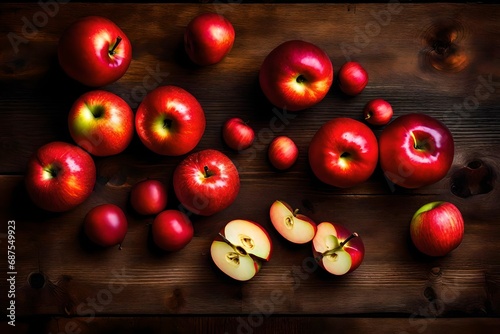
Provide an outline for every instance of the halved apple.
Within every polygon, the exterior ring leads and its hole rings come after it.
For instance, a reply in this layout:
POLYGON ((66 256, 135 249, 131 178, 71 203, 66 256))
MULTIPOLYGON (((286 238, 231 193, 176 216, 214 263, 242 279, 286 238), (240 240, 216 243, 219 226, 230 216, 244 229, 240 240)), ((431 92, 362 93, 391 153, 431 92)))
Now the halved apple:
POLYGON ((286 239, 294 243, 301 244, 307 243, 313 239, 316 233, 317 229, 316 223, 313 220, 306 216, 298 213, 298 209, 294 210, 284 201, 277 200, 271 205, 270 212, 270 218, 273 225, 280 234, 286 239))
POLYGON ((249 220, 237 219, 229 222, 219 233, 216 239, 212 242, 211 249, 211 255, 214 262, 219 269, 232 278, 241 281, 245 281, 250 279, 256 275, 261 268, 262 262, 269 261, 272 250, 272 245, 271 240, 267 232, 261 225, 249 220))
POLYGON ((352 233, 346 228, 340 224, 329 222, 322 222, 317 227, 317 231, 312 243, 314 257, 320 266, 332 274, 337 275, 342 275, 354 271, 361 263, 364 257, 364 245, 357 233, 352 233))

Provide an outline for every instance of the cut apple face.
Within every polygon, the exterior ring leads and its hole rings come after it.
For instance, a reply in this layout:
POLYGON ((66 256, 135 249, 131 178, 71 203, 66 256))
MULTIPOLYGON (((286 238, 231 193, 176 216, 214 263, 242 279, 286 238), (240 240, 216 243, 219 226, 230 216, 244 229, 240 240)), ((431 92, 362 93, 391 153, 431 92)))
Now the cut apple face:
POLYGON ((309 242, 314 238, 317 229, 316 224, 313 220, 308 217, 298 213, 298 209, 294 210, 285 202, 278 200, 271 205, 270 212, 270 218, 273 225, 280 235, 291 242, 299 244, 303 244, 309 242))
POLYGON ((211 248, 211 255, 214 262, 219 269, 232 278, 241 281, 245 281, 250 279, 256 275, 260 269, 262 261, 269 261, 272 249, 271 241, 269 236, 263 227, 256 223, 246 220, 232 220, 227 224, 212 243, 211 248))

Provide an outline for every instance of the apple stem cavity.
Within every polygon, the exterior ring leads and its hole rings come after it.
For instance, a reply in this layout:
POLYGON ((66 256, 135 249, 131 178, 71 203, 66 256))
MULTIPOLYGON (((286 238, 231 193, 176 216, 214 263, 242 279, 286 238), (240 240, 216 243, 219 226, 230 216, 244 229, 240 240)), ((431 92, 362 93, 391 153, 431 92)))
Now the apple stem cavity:
POLYGON ((296 82, 300 84, 305 82, 307 81, 305 77, 303 75, 299 75, 296 79, 296 82))
POLYGON ((170 129, 172 125, 172 120, 168 119, 165 119, 163 122, 163 128, 166 129, 170 129))
POLYGON ((109 55, 111 55, 111 56, 115 54, 115 51, 117 47, 120 43, 122 40, 123 39, 119 36, 118 36, 115 43, 110 51, 109 50, 109 55))

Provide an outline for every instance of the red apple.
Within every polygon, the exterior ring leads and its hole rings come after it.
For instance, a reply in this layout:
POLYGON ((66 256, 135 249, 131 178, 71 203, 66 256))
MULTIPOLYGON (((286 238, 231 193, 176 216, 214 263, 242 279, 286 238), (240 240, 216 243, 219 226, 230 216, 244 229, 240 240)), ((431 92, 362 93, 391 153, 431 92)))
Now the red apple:
POLYGON ((62 142, 51 142, 40 147, 34 155, 29 160, 25 177, 25 182, 28 194, 36 205, 45 210, 56 212, 61 212, 70 210, 82 203, 89 197, 93 189, 96 178, 96 169, 92 157, 86 152, 78 146, 62 142))
POLYGON ((461 214, 458 208, 451 203, 438 201, 423 205, 414 215, 411 220, 410 229, 411 239, 418 250, 423 253, 430 256, 444 256, 459 246, 462 241, 464 233, 464 222, 461 214))
POLYGON ((454 157, 454 143, 451 133, 445 125, 433 117, 423 114, 412 113, 401 116, 386 126, 379 137, 380 159, 380 165, 386 176, 393 183, 406 188, 417 188, 437 182, 445 176, 450 168, 454 157))
POLYGON ((235 32, 233 26, 229 20, 223 16, 215 13, 203 13, 191 20, 185 30, 184 37, 184 45, 186 53, 193 62, 201 66, 210 65, 220 62, 231 50, 235 39, 235 32))
POLYGON ((302 110, 313 106, 323 100, 330 88, 333 80, 333 66, 327 53, 314 44, 299 40, 291 40, 281 44, 271 51, 265 59, 260 69, 259 76, 259 80, 262 91, 270 102, 277 107, 293 111, 302 110))
POLYGON ((390 122, 393 115, 393 111, 392 107, 389 102, 382 99, 373 99, 366 104, 363 111, 363 114, 365 121, 372 125, 380 126, 385 125, 390 122))
POLYGON ((130 64, 132 57, 132 49, 130 41, 123 31, 113 22, 106 18, 98 16, 88 16, 80 19, 71 24, 63 33, 59 41, 58 48, 58 56, 60 65, 67 75, 77 81, 85 85, 94 87, 103 86, 110 84, 121 78, 127 70, 130 64))
POLYGON ((316 223, 310 218, 304 215, 298 213, 298 209, 294 210, 286 202, 277 200, 271 205, 270 212, 270 218, 273 225, 280 234, 286 239, 293 243, 302 244, 306 243, 312 240, 316 233, 317 229, 316 223))
POLYGON ((366 70, 357 62, 351 61, 343 64, 339 71, 338 75, 339 85, 341 91, 348 95, 354 96, 359 94, 363 91, 366 86, 368 82, 368 74, 366 70))
POLYGON ((113 93, 101 90, 95 90, 83 94, 75 101, 69 113, 68 120, 69 130, 72 137, 75 142, 90 153, 96 156, 106 156, 118 154, 125 150, 132 140, 134 132, 134 115, 129 105, 121 98, 113 93))
POLYGON ((193 226, 188 216, 182 212, 177 210, 166 210, 157 215, 157 216, 154 220, 152 226, 152 234, 155 244, 162 249, 171 252, 180 250, 186 246, 192 239, 194 234, 193 226))
POLYGON ((179 87, 178 86, 161 86, 148 93, 139 106, 136 113, 135 123, 136 129, 140 139, 147 148, 158 154, 173 156, 183 155, 194 149, 201 139, 204 133, 206 121, 204 111, 196 98, 185 90, 179 87))
POLYGON ((85 217, 84 222, 84 231, 91 241, 103 247, 109 247, 122 243, 127 232, 128 224, 127 219, 121 208, 113 204, 103 204, 95 207, 90 210, 85 217))
POLYGON ((210 251, 212 259, 218 268, 227 275, 234 279, 241 281, 246 281, 254 277, 260 270, 263 262, 269 261, 272 253, 272 242, 266 230, 260 225, 252 221, 240 219, 229 221, 212 243, 210 251))
POLYGON ((238 151, 243 150, 249 148, 252 144, 255 138, 255 134, 252 128, 240 118, 235 117, 229 119, 224 123, 222 131, 224 142, 231 148, 238 151))
POLYGON ((281 170, 285 170, 291 167, 296 161, 298 157, 298 149, 296 145, 293 140, 286 136, 277 136, 270 144, 268 150, 268 157, 271 163, 276 169, 281 170))
POLYGON ((319 180, 330 185, 342 188, 352 187, 366 181, 372 174, 376 168, 378 156, 378 149, 377 140, 375 136, 368 126, 356 120, 349 118, 336 118, 324 124, 316 133, 312 139, 309 148, 309 162, 313 172, 319 180))
POLYGON ((232 161, 225 155, 219 151, 211 149, 207 149, 192 154, 185 158, 177 167, 174 172, 173 179, 173 185, 176 196, 182 205, 193 213, 204 216, 209 216, 221 211, 231 205, 237 197, 240 187, 240 183, 238 171, 232 161))
POLYGON ((340 224, 329 222, 322 222, 317 227, 317 232, 313 240, 313 255, 320 266, 330 273, 336 275, 343 275, 353 271, 359 267, 364 257, 365 250, 363 242, 357 233, 352 233, 346 228, 340 224))
POLYGON ((130 201, 133 208, 136 212, 142 215, 154 215, 160 213, 166 208, 168 195, 167 194, 167 190, 164 184, 157 180, 150 179, 138 182, 132 187, 130 195, 130 201))

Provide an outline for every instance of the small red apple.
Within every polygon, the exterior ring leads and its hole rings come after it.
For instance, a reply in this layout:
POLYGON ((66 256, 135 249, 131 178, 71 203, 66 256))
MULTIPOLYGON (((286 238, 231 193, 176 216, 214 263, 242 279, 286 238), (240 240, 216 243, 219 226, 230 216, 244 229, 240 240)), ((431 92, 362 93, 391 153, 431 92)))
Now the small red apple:
POLYGON ((296 145, 292 139, 286 136, 277 136, 270 144, 268 150, 268 156, 269 160, 274 167, 279 170, 285 170, 290 168, 296 161, 298 157, 298 149, 296 145))
POLYGON ((170 252, 182 250, 192 239, 194 234, 194 230, 191 222, 188 216, 182 212, 177 210, 165 210, 156 216, 152 225, 152 234, 155 244, 162 249, 170 252))
POLYGON ((238 151, 243 150, 249 148, 252 144, 254 140, 255 136, 254 130, 246 123, 240 118, 235 117, 229 119, 224 123, 222 131, 223 138, 226 144, 231 148, 238 151))
POLYGON ((368 82, 368 72, 364 69, 360 63, 352 61, 343 64, 339 71, 338 75, 339 85, 340 89, 346 94, 352 96, 360 94, 366 86, 368 82))
POLYGON ((122 243, 127 232, 128 224, 127 219, 121 208, 113 204, 103 204, 95 207, 90 210, 85 217, 84 222, 84 231, 91 241, 103 247, 109 247, 122 243))
POLYGON ((372 125, 380 126, 385 125, 390 122, 393 115, 393 111, 392 107, 388 101, 381 99, 373 99, 366 104, 363 111, 363 114, 365 121, 372 125))
POLYGON ((136 183, 131 190, 130 197, 130 201, 133 208, 136 212, 142 215, 154 215, 163 211, 167 204, 167 190, 164 184, 157 180, 150 179, 136 183))

